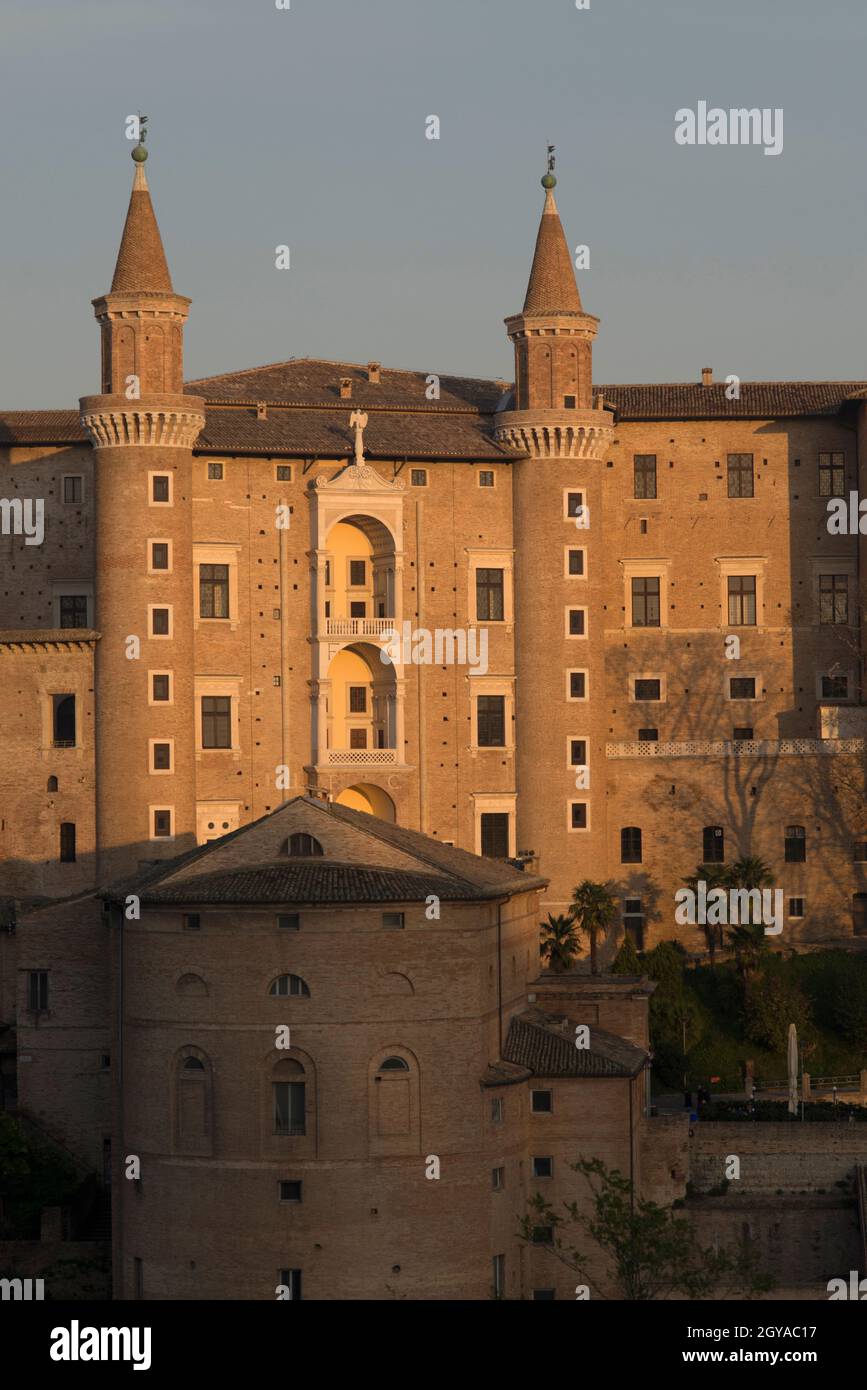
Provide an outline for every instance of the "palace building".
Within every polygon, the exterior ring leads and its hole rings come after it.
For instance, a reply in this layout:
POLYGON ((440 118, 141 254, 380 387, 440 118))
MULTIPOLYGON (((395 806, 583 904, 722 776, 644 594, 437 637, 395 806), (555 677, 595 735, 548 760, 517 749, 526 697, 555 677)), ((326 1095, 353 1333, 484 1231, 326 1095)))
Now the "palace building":
POLYGON ((537 1275, 517 1259, 490 1273, 508 1244, 505 1226, 467 1245, 436 1296, 431 1283, 493 1168, 534 1172, 533 1078, 560 1075, 576 1111, 591 1123, 594 1086, 617 1085, 611 1150, 638 1163, 647 987, 538 977, 538 918, 564 910, 583 878, 609 882, 620 905, 603 963, 627 933, 641 946, 678 938, 692 953, 706 949, 702 927, 675 923, 675 892, 702 865, 760 857, 785 896, 783 943, 856 944, 867 933, 864 654, 865 538, 828 530, 828 500, 867 492, 867 382, 721 382, 704 368, 691 383, 595 385, 591 357, 599 320, 585 311, 552 189, 546 192, 522 310, 507 317, 515 383, 301 358, 184 381, 184 334, 190 301, 174 290, 144 171, 143 145, 110 289, 93 301, 101 342, 99 393, 63 408, 0 414, 0 686, 6 756, 0 765, 0 892, 10 930, 0 936, 0 1010, 18 1025, 20 1101, 95 1167, 143 1152, 142 1183, 126 1184, 116 1215, 116 1287, 125 1296, 270 1297, 278 1252, 256 1263, 252 1247, 273 1218, 270 1187, 301 1188, 319 1163, 333 1175, 317 1194, 317 1213, 355 1201, 356 1245, 315 1240, 314 1216, 300 1223, 312 1242, 322 1246, 316 1296, 382 1296, 388 1279, 360 1268, 337 1278, 350 1252, 430 1242, 430 1262, 415 1267, 408 1296, 482 1297, 502 1279, 510 1296, 531 1296, 537 1275), (235 1207, 255 1172, 261 1208, 240 1245, 235 1225, 218 1251, 194 1233, 207 1223, 206 1202, 235 1207), (601 1031, 585 1072, 575 1071, 568 1030, 586 1020, 601 1031), (44 538, 33 545, 19 525, 26 502, 44 504, 44 538), (488 1101, 507 1085, 508 1140, 492 1129, 488 1101), (418 1201, 419 1225, 377 1236, 382 1206, 398 1225, 418 1201), (427 1154, 438 1155, 458 1187, 423 1177, 427 1154), (293 1048, 280 1058, 264 1035, 285 1021, 293 1048), (424 918, 430 894, 455 901, 439 922, 424 918), (125 887, 141 903, 141 917, 124 916, 125 887), (243 1269, 247 1296, 233 1286, 227 1261, 243 1269), (192 1180, 203 1166, 213 1184, 206 1198, 192 1180), (287 849, 295 834, 322 853, 287 849), (152 1247, 167 1222, 176 1244, 152 1247))

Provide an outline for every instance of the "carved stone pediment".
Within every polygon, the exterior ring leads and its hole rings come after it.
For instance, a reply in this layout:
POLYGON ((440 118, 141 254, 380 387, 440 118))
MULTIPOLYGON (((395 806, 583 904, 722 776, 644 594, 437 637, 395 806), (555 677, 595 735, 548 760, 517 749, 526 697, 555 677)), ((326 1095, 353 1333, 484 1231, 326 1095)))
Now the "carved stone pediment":
POLYGON ((332 479, 320 473, 313 481, 312 486, 315 491, 347 492, 368 494, 377 493, 390 495, 406 490, 403 481, 399 479, 388 480, 384 478, 370 465, 352 462, 341 469, 332 479))

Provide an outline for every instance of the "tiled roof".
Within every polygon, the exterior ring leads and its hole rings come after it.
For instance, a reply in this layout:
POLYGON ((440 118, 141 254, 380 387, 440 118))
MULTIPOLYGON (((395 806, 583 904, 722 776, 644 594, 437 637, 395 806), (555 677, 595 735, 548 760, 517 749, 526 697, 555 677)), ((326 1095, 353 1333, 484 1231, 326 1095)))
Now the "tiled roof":
POLYGON ((442 375, 428 370, 414 371, 380 368, 378 383, 369 382, 367 368, 361 364, 294 357, 287 361, 186 382, 186 390, 207 400, 256 402, 261 401, 332 405, 339 403, 341 379, 352 379, 351 398, 341 403, 348 411, 358 404, 365 406, 399 406, 438 411, 448 408, 492 412, 509 384, 501 381, 442 375), (439 399, 430 399, 428 377, 438 376, 439 399))
POLYGON ((401 903, 422 902, 433 893, 443 900, 458 901, 487 896, 478 890, 437 875, 338 863, 318 858, 255 866, 231 872, 198 875, 141 891, 141 900, 146 903, 215 904, 401 903))
POLYGON ((725 382, 707 386, 697 383, 626 385, 601 385, 594 388, 623 420, 742 418, 774 419, 795 416, 835 415, 847 399, 857 398, 867 391, 867 383, 861 381, 837 382, 751 382, 741 381, 738 399, 727 399, 725 382))
MULTIPOLYGON (((348 402, 340 409, 269 408, 268 419, 258 420, 255 407, 244 409, 209 408, 205 426, 196 445, 196 451, 283 454, 296 456, 349 457, 353 454, 353 433, 348 426, 352 403, 348 402)), ((451 457, 497 461, 514 458, 514 454, 498 446, 491 437, 489 421, 473 414, 440 415, 408 411, 396 413, 376 410, 369 413, 363 441, 367 458, 417 458, 451 457)))
POLYGON ((80 424, 78 410, 49 410, 41 411, 31 410, 27 411, 8 411, 0 414, 0 445, 37 445, 41 444, 60 445, 87 443, 87 437, 80 424))
POLYGON ((137 163, 127 215, 111 287, 112 292, 172 292, 172 284, 143 166, 137 163))
POLYGON ((514 1017, 511 1021, 503 1051, 504 1059, 541 1077, 624 1077, 636 1075, 645 1065, 648 1055, 640 1048, 622 1038, 593 1027, 589 1028, 589 1048, 576 1048, 574 1026, 566 1020, 555 1019, 536 1008, 514 1017))
POLYGON ((583 312, 570 253, 552 191, 548 190, 538 232, 531 272, 523 308, 524 315, 541 315, 583 312))

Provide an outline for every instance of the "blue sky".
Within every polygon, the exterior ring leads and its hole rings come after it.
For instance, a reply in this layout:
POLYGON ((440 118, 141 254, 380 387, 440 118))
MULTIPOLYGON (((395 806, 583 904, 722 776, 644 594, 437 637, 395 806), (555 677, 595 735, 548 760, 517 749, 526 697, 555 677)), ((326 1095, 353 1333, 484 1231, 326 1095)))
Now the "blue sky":
POLYGON ((99 385, 98 339, 89 300, 109 288, 133 171, 123 120, 138 109, 150 115, 148 175, 176 289, 194 300, 185 343, 188 378, 306 355, 479 376, 510 376, 512 359, 501 320, 521 307, 539 214, 546 143, 557 143, 558 201, 570 244, 590 246, 590 267, 578 273, 584 306, 602 320, 593 363, 597 382, 690 380, 706 365, 746 378, 867 378, 863 60, 867 8, 857 0, 595 0, 582 12, 569 0, 292 0, 288 12, 260 0, 0 0, 0 106, 4 116, 0 408, 67 407, 99 385), (753 147, 680 147, 674 141, 675 111, 703 100, 720 107, 782 107, 785 150, 776 159, 753 147), (290 245, 292 269, 275 270, 274 247, 290 245), (441 140, 425 139, 425 117, 440 116, 441 140))

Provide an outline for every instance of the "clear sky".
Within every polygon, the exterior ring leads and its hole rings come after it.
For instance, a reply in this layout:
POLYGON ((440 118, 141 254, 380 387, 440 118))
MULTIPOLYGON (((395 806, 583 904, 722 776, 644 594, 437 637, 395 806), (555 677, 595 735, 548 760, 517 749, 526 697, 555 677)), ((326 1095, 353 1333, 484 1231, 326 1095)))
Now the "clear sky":
POLYGON ((150 115, 148 175, 175 287, 194 300, 185 343, 188 378, 305 355, 467 375, 511 376, 511 354, 501 320, 521 307, 541 205, 546 143, 557 144, 558 201, 570 246, 588 244, 591 265, 578 273, 585 308, 602 319, 593 365, 596 382, 693 380, 704 365, 745 378, 867 378, 865 238, 865 53, 867 6, 863 0, 593 0, 584 12, 571 0, 294 0, 285 12, 271 0, 0 0, 0 106, 3 114, 0 408, 68 407, 99 386, 98 340, 89 300, 109 288, 133 171, 123 120, 138 109, 150 115), (703 100, 710 106, 784 108, 784 153, 772 158, 756 147, 681 147, 674 141, 675 111, 703 100), (278 244, 291 247, 291 270, 274 268, 278 244), (425 139, 427 116, 440 117, 441 139, 425 139))

